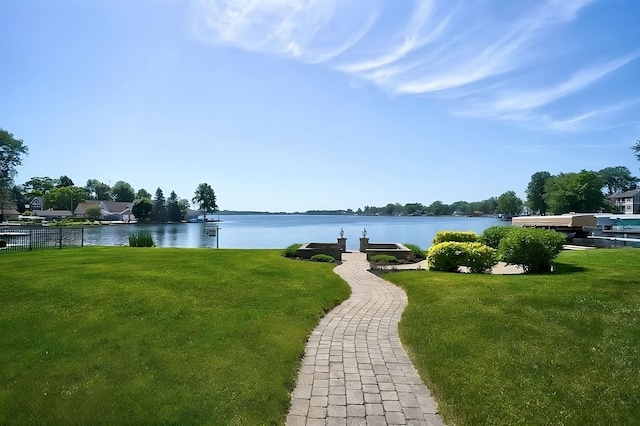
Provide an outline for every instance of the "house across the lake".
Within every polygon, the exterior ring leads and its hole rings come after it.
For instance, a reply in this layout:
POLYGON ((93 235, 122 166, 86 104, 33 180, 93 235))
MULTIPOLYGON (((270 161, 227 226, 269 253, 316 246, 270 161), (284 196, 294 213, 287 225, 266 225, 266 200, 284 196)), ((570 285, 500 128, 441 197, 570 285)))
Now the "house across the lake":
POLYGON ((620 213, 627 214, 640 214, 640 187, 639 189, 629 190, 631 191, 620 192, 610 195, 607 199, 610 203, 614 204, 618 209, 620 213))
POLYGON ((92 200, 79 203, 74 212, 74 216, 79 217, 86 217, 86 210, 90 207, 98 205, 101 210, 100 220, 118 221, 125 222, 135 222, 136 219, 131 210, 133 202, 102 201, 98 200, 92 200))

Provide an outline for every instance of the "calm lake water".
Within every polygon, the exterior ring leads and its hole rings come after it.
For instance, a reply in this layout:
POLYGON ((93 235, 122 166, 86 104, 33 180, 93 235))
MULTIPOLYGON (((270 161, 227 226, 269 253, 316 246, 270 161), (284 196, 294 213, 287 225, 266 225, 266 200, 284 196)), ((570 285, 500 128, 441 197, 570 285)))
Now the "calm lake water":
MULTIPOLYGON (((335 242, 342 227, 347 241, 347 248, 351 250, 359 249, 359 240, 365 227, 371 243, 393 242, 417 244, 425 249, 429 247, 437 231, 442 230, 468 230, 481 233, 490 226, 508 224, 494 218, 439 217, 337 216, 289 215, 220 215, 219 248, 283 248, 293 243, 320 242, 335 242)), ((127 244, 129 235, 136 230, 146 229, 150 231, 157 246, 166 247, 216 247, 216 237, 205 235, 202 223, 182 224, 122 225, 115 225, 85 228, 85 245, 120 245, 127 244)))

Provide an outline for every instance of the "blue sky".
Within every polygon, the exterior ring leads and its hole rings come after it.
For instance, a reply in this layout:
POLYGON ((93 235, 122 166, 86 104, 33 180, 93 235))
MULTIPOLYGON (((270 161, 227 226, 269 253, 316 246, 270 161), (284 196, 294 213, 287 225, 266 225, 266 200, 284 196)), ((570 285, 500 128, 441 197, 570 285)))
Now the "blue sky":
POLYGON ((637 0, 422 0, 281 0, 131 1, 3 0, 0 4, 0 126, 24 141, 30 150, 15 181, 21 184, 31 177, 67 175, 82 187, 91 177, 113 185, 119 179, 154 193, 157 187, 190 199, 198 183, 207 182, 215 189, 221 209, 284 211, 382 206, 387 203, 477 201, 512 190, 522 196, 532 173, 544 170, 553 174, 623 165, 640 175, 639 166, 629 147, 640 138, 640 6, 637 0))

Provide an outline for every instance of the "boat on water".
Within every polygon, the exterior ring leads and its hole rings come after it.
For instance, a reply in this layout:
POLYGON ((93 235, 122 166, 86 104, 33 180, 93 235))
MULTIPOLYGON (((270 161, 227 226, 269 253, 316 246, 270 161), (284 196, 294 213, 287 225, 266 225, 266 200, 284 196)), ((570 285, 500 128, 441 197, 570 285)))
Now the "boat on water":
POLYGON ((552 229, 566 234, 570 239, 577 238, 584 242, 589 239, 594 240, 622 241, 640 245, 640 214, 584 213, 570 213, 572 214, 541 216, 529 216, 513 217, 512 226, 552 229))

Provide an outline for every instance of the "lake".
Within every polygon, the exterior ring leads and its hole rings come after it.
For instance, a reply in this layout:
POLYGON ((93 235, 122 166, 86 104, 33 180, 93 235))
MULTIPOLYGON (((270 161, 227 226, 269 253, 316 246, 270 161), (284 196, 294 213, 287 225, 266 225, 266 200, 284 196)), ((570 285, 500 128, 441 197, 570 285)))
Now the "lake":
MULTIPOLYGON (((485 218, 414 216, 398 217, 380 216, 283 215, 220 215, 219 248, 284 248, 293 243, 320 242, 335 242, 343 228, 348 250, 357 250, 363 229, 366 228, 368 237, 372 243, 392 242, 417 244, 425 249, 429 247, 437 231, 442 230, 456 230, 482 232, 490 226, 509 224, 494 218, 485 218)), ((85 228, 85 245, 119 245, 128 244, 128 237, 134 231, 144 229, 150 231, 157 246, 164 247, 216 247, 216 237, 205 235, 202 223, 188 223, 186 224, 146 224, 102 226, 85 228)))

